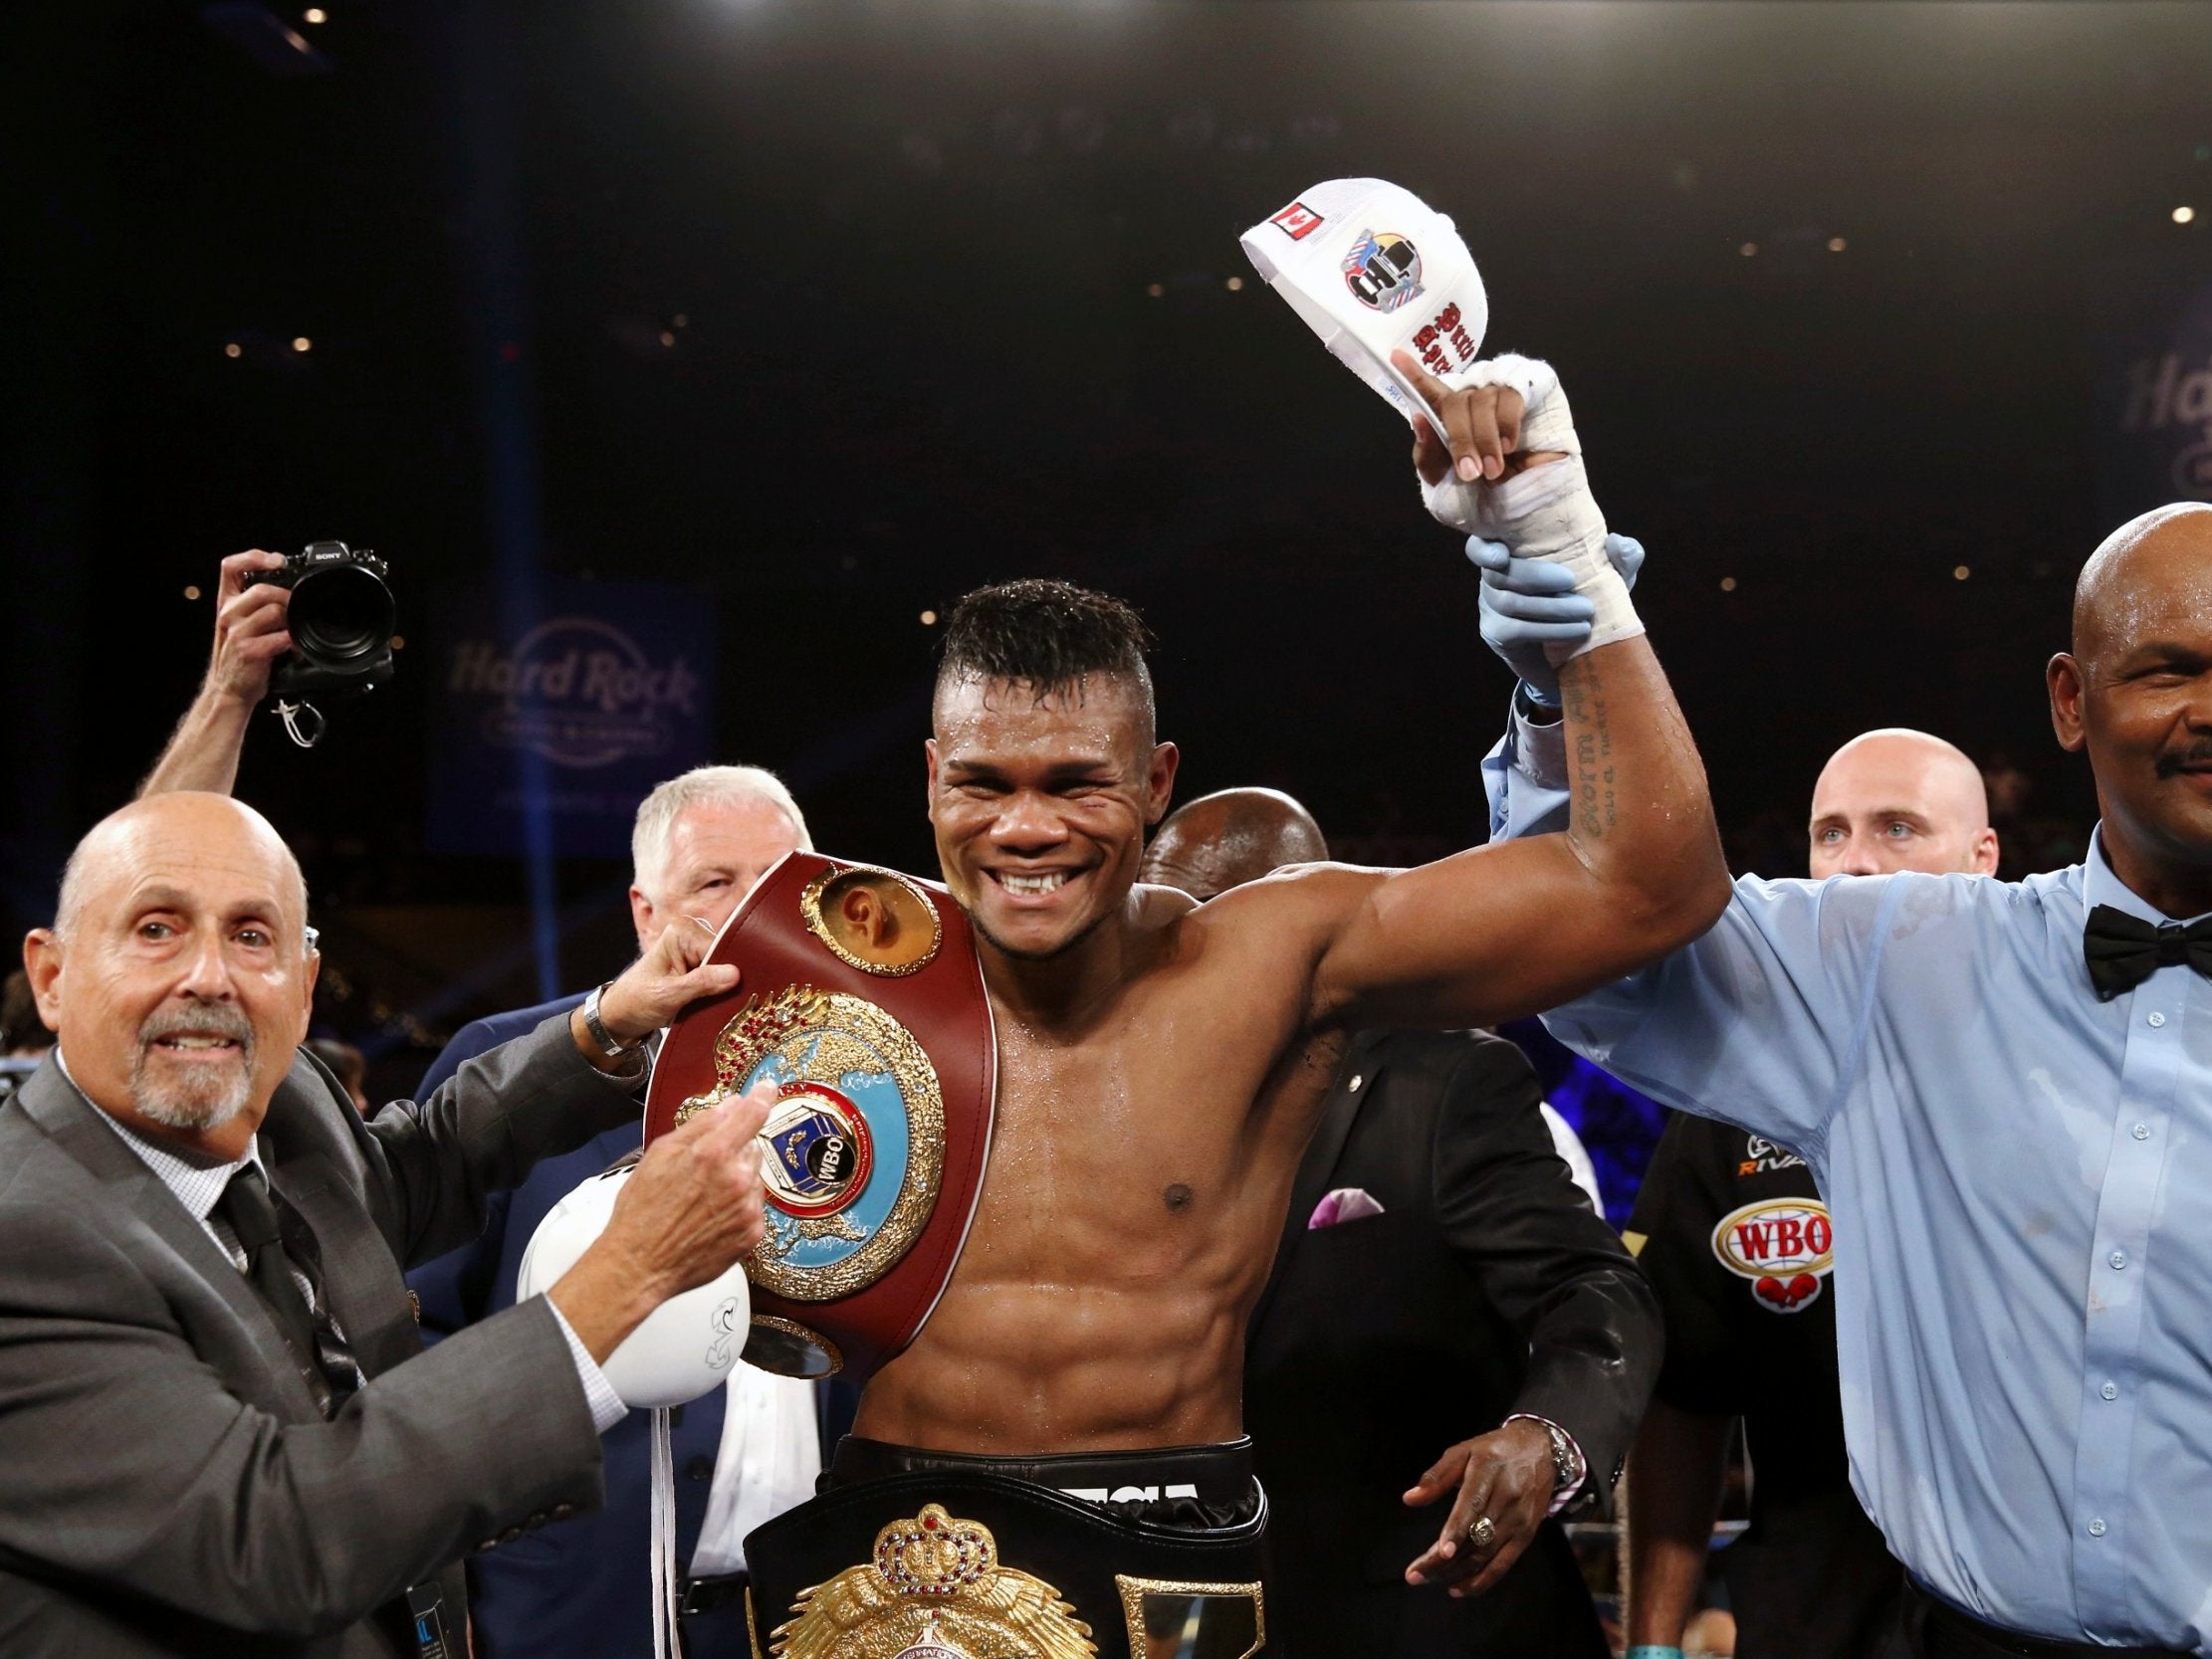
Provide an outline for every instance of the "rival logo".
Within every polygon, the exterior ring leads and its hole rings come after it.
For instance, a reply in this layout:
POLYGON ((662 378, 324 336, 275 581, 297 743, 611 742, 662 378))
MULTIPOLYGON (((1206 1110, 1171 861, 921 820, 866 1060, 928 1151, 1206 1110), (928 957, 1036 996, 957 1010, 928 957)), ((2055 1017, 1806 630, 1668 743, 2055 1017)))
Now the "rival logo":
POLYGON ((1749 1281, 1752 1295, 1765 1309, 1780 1314, 1798 1314, 1817 1301, 1833 1265, 1833 1227, 1826 1205, 1817 1199, 1779 1198, 1746 1205, 1723 1217, 1712 1234, 1712 1249, 1719 1262, 1731 1272, 1749 1281))
POLYGON ((1736 1171, 1738 1177, 1742 1178, 1792 1167, 1804 1167, 1804 1159, 1787 1148, 1760 1136, 1747 1136, 1745 1154, 1736 1171))
POLYGON ((1294 202, 1268 221, 1294 241, 1302 240, 1324 223, 1324 218, 1300 202, 1294 202))

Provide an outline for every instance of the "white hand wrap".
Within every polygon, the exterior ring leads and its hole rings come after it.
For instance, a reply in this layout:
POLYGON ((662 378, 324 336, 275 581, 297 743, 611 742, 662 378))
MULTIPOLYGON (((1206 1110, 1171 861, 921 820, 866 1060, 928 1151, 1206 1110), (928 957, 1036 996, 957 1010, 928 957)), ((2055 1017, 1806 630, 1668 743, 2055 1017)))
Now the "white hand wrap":
POLYGON ((1543 559, 1565 565, 1575 576, 1576 590, 1591 598, 1597 609, 1590 638, 1579 645, 1555 644, 1546 649, 1555 665, 1607 644, 1645 633, 1625 583, 1606 554, 1606 521, 1590 490, 1568 403, 1552 367, 1540 361, 1508 354, 1444 378, 1455 389, 1493 385, 1509 386, 1521 393, 1525 406, 1520 447, 1523 452, 1562 452, 1567 458, 1535 467, 1496 483, 1462 483, 1453 472, 1424 490, 1425 504, 1437 520, 1458 531, 1504 542, 1516 557, 1543 559))

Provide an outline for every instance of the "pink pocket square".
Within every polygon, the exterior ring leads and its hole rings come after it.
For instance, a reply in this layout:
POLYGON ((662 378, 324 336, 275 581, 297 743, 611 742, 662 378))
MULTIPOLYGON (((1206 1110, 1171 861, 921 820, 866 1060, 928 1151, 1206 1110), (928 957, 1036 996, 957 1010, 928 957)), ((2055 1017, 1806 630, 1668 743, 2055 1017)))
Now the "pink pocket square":
POLYGON ((1331 1190, 1318 1202, 1308 1222, 1308 1230, 1317 1230, 1384 1213, 1383 1206, 1364 1189, 1354 1187, 1331 1190))

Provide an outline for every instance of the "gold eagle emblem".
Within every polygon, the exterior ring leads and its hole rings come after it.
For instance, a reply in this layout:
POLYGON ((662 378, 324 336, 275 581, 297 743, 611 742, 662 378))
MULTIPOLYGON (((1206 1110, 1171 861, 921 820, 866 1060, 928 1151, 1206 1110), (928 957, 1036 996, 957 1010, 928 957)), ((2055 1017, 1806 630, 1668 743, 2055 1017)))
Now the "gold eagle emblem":
POLYGON ((1093 1659, 1097 1652, 1090 1630, 1053 1586, 1026 1572, 1000 1565, 995 1536, 980 1523, 958 1520, 933 1503, 914 1518, 894 1521, 877 1534, 872 1559, 799 1593, 790 1619, 772 1633, 774 1659, 894 1659, 908 1653, 964 1659, 1093 1659))

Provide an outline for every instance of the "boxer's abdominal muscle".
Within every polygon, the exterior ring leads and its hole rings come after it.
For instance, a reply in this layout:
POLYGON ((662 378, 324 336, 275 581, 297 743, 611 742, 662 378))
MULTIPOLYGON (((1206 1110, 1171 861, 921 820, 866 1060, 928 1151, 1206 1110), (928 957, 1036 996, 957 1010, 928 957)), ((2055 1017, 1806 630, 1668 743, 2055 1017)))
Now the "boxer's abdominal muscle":
POLYGON ((1238 1436, 1245 1320, 1271 1268, 1295 1169, 1340 1045, 1329 1039, 1270 1067, 1285 1032, 1266 1033, 1247 999, 1233 1036, 1131 1010, 1071 1045, 1042 1043, 1001 1022, 999 1111, 983 1198, 957 1273, 919 1339, 870 1382, 855 1427, 865 1437, 939 1449, 1009 1456, 1211 1443, 1238 1436))

